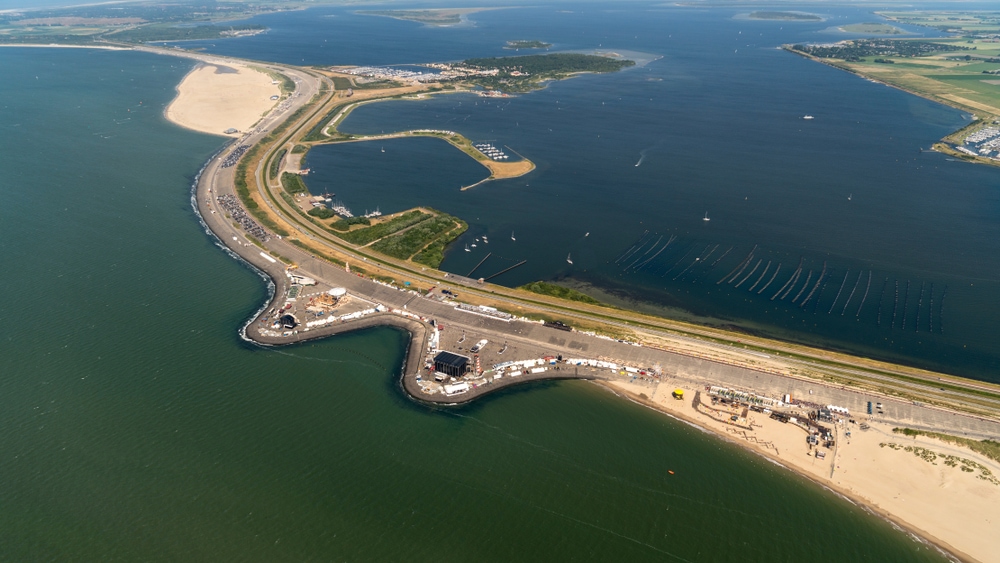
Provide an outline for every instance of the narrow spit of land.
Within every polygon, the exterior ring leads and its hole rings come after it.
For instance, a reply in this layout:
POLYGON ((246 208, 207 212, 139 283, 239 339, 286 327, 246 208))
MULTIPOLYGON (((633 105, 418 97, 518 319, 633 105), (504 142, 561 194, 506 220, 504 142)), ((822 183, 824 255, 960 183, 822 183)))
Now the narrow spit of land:
POLYGON ((325 128, 342 103, 330 77, 312 70, 268 65, 297 82, 297 94, 287 106, 274 111, 238 142, 238 165, 227 151, 207 164, 196 187, 195 202, 206 224, 230 250, 271 277, 276 285, 271 301, 243 329, 249 339, 271 345, 324 337, 369 326, 392 325, 412 334, 400 380, 407 394, 417 400, 445 404, 463 403, 505 387, 543 379, 575 378, 604 381, 644 403, 677 401, 678 416, 774 459, 866 505, 965 560, 989 560, 988 526, 1000 516, 1000 486, 980 477, 1000 469, 974 454, 932 442, 916 444, 874 437, 889 423, 983 439, 1000 436, 1000 388, 944 375, 716 330, 477 282, 379 254, 368 247, 350 244, 306 221, 281 196, 281 180, 268 172, 279 150, 293 151, 316 127, 325 128), (437 349, 479 356, 468 376, 437 381, 428 364, 437 349), (931 511, 913 500, 937 489, 943 470, 950 504, 983 507, 977 512, 931 511), (788 416, 808 421, 809 413, 830 403, 851 412, 816 426, 787 424, 788 416), (766 400, 787 422, 770 423, 756 408, 766 400), (824 427, 832 437, 814 445, 806 441, 810 428, 824 427), (730 401, 713 407, 707 391, 713 386, 725 388, 710 395, 730 401), (931 465, 929 450, 942 461, 960 458, 955 464, 931 465), (846 465, 848 458, 866 459, 870 453, 877 462, 846 465), (891 481, 880 476, 886 463, 894 468, 891 481), (291 315, 291 329, 282 327, 282 315, 291 315), (923 402, 908 400, 915 393, 925 394, 923 402), (957 414, 960 404, 977 414, 957 414), (866 414, 866 405, 877 404, 877 412, 866 414), (672 399, 677 390, 684 391, 682 400, 672 399), (847 419, 865 421, 866 430, 847 419), (469 348, 485 340, 474 355, 469 348), (566 322, 543 324, 539 318, 566 322), (933 391, 946 384, 946 394, 933 391))

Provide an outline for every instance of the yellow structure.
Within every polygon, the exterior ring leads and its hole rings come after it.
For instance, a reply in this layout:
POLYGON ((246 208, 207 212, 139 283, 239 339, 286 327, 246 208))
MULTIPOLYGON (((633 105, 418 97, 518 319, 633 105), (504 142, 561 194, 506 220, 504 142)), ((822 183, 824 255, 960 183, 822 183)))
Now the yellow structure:
POLYGON ((673 391, 672 395, 675 399, 682 400, 683 398, 684 392, 683 390, 678 388, 673 391))

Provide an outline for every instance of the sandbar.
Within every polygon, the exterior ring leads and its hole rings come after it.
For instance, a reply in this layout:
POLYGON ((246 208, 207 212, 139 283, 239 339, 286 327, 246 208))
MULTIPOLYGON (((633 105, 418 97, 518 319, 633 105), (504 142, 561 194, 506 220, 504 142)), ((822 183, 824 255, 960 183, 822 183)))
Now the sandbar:
POLYGON ((178 95, 165 110, 166 118, 177 125, 204 133, 237 137, 250 129, 278 102, 270 98, 280 95, 280 88, 269 75, 244 65, 228 62, 224 64, 200 64, 185 77, 177 88, 178 95), (236 133, 224 133, 234 128, 236 133))

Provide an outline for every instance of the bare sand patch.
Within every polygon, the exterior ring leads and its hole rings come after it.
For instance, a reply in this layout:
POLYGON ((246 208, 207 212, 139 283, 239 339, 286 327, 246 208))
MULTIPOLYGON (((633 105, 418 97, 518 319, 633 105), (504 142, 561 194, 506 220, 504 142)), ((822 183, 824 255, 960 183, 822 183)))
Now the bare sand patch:
POLYGON ((177 87, 178 95, 165 110, 166 118, 177 125, 205 133, 226 135, 225 130, 234 129, 239 132, 227 134, 234 137, 250 129, 278 102, 270 98, 280 94, 280 90, 269 75, 243 65, 226 63, 200 65, 187 75, 177 87))
POLYGON ((805 431, 791 424, 785 424, 758 413, 751 413, 752 430, 733 427, 696 411, 691 404, 696 387, 680 384, 685 391, 684 400, 676 400, 671 393, 678 385, 677 381, 648 385, 614 381, 604 384, 636 401, 716 433, 779 462, 789 468, 867 507, 873 512, 887 518, 965 559, 996 561, 996 530, 1000 520, 1000 486, 980 477, 981 471, 970 472, 944 462, 949 455, 973 461, 990 470, 994 476, 1000 474, 1000 464, 967 449, 922 436, 909 437, 892 433, 893 425, 870 420, 868 431, 855 424, 836 424, 836 446, 831 449, 807 446, 805 431), (825 460, 812 455, 817 449, 826 453, 825 460), (938 457, 927 455, 926 451, 934 452, 938 457))

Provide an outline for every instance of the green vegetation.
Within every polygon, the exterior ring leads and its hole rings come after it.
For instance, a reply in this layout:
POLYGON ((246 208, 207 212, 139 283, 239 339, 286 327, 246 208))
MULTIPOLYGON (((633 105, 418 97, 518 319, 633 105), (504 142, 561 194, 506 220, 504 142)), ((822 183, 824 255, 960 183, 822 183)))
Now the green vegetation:
POLYGON ((912 437, 921 435, 938 439, 945 442, 954 444, 968 448, 993 460, 1000 462, 1000 442, 988 439, 980 441, 936 432, 918 430, 907 428, 894 428, 892 432, 912 437))
POLYGON ((246 19, 258 14, 293 9, 293 5, 284 5, 235 2, 211 2, 209 7, 197 0, 182 0, 176 3, 114 2, 33 10, 29 12, 7 11, 0 13, 0 43, 53 43, 79 45, 105 41, 126 42, 168 41, 198 39, 210 39, 250 35, 262 32, 265 28, 259 25, 226 25, 218 22, 246 19))
POLYGON ((359 14, 388 17, 406 21, 411 21, 428 25, 442 26, 455 25, 462 22, 462 16, 482 10, 486 8, 458 8, 456 9, 435 9, 413 10, 369 10, 355 12, 359 14))
POLYGON ((603 304, 596 299, 574 289, 552 283, 541 281, 525 284, 519 288, 524 290, 543 295, 551 296, 563 299, 597 305, 603 304))
POLYGON ((296 87, 295 81, 283 74, 255 67, 256 70, 268 74, 274 81, 278 81, 281 95, 286 95, 295 91, 296 87))
POLYGON ((794 21, 822 21, 823 18, 814 14, 795 12, 773 11, 755 11, 748 16, 752 19, 771 20, 794 21))
POLYGON ((1000 33, 1000 13, 957 14, 950 12, 931 13, 882 13, 888 20, 933 27, 942 22, 961 36, 937 38, 932 41, 913 39, 867 39, 841 42, 835 45, 811 46, 784 46, 793 52, 822 59, 826 63, 884 83, 975 115, 973 123, 949 135, 934 145, 934 150, 962 159, 997 166, 997 161, 958 150, 968 135, 1000 119, 1000 89, 992 82, 993 74, 1000 69, 993 61, 1000 62, 1000 44, 995 39, 1000 33))
POLYGON ((309 150, 309 146, 300 144, 295 144, 291 151, 292 154, 301 154, 305 153, 309 150))
POLYGON ((412 261, 434 268, 438 268, 443 260, 445 248, 468 229, 467 223, 454 217, 450 217, 459 224, 450 231, 440 236, 420 252, 413 256, 412 261))
POLYGON ((316 217, 320 219, 328 219, 334 216, 335 212, 324 206, 319 207, 314 207, 308 211, 308 215, 316 217))
POLYGON ((898 444, 882 442, 878 445, 882 448, 889 448, 896 451, 903 451, 914 454, 916 456, 933 465, 937 465, 937 460, 942 459, 945 466, 957 468, 966 473, 975 473, 978 469, 980 474, 975 477, 988 482, 992 484, 1000 486, 1000 479, 993 475, 989 468, 975 461, 953 455, 940 453, 923 447, 910 445, 904 446, 898 444))
POLYGON ((462 64, 469 67, 485 70, 498 70, 502 73, 520 72, 535 75, 562 75, 579 72, 613 72, 635 64, 634 61, 617 59, 604 56, 569 53, 554 53, 550 54, 517 56, 513 57, 476 58, 464 60, 462 64))
POLYGON ((281 173, 281 183, 286 192, 290 194, 309 193, 308 189, 303 181, 301 176, 297 174, 287 172, 281 173))
POLYGON ((365 226, 371 225, 370 219, 363 217, 352 217, 338 220, 331 225, 332 228, 341 231, 348 231, 351 227, 351 226, 360 224, 365 226))
POLYGON ((858 23, 841 26, 840 29, 846 32, 855 33, 875 34, 880 35, 900 35, 909 33, 904 30, 892 25, 884 23, 858 23))
POLYGON ((994 11, 918 11, 914 12, 876 12, 876 14, 889 20, 910 25, 914 25, 932 28, 951 33, 961 34, 966 36, 995 34, 1000 33, 1000 12, 994 11))
POLYGON ((260 152, 262 144, 258 144, 252 148, 241 158, 239 163, 236 168, 234 180, 234 184, 237 195, 243 204, 246 210, 265 227, 280 236, 288 236, 288 232, 277 224, 264 210, 260 209, 258 204, 251 196, 246 178, 248 173, 248 163, 260 152))
POLYGON ((397 81, 385 79, 386 80, 376 80, 365 82, 358 82, 353 88, 357 90, 370 90, 396 88, 403 87, 404 85, 397 81))
MULTIPOLYGON (((419 223, 399 234, 383 238, 371 246, 372 249, 392 257, 403 259, 409 259, 430 244, 437 241, 441 237, 458 229, 465 230, 455 218, 446 214, 442 214, 419 223)), ((427 254, 422 259, 425 263, 432 260, 432 254, 427 254)), ((443 245, 441 257, 443 260, 443 245)), ((458 236, 458 232, 452 239, 458 236)))
POLYGON ((332 77, 331 79, 334 85, 335 90, 345 91, 354 87, 350 79, 346 77, 339 77, 332 77))
POLYGON ((831 59, 841 59, 845 61, 861 61, 862 57, 874 56, 919 57, 938 53, 969 50, 969 47, 945 43, 913 40, 860 39, 842 42, 832 45, 794 45, 792 49, 818 58, 831 59))
POLYGON ((103 34, 101 39, 132 43, 140 43, 158 41, 169 41, 200 40, 251 35, 262 32, 265 28, 260 25, 223 26, 209 25, 188 26, 182 27, 171 24, 152 24, 103 34))
POLYGON ((423 212, 419 210, 413 210, 397 216, 387 221, 381 222, 366 228, 340 233, 335 233, 341 238, 356 245, 365 245, 432 217, 432 215, 423 212))
POLYGON ((274 154, 270 162, 269 171, 269 177, 273 178, 277 177, 283 159, 286 154, 286 149, 282 148, 274 154))
POLYGON ((515 40, 513 41, 507 41, 504 49, 511 49, 515 50, 520 49, 538 49, 551 47, 552 43, 547 43, 535 40, 515 40))
POLYGON ((539 82, 565 78, 575 73, 588 72, 600 73, 613 72, 635 65, 634 61, 602 56, 571 53, 555 53, 551 54, 468 59, 452 67, 472 72, 491 73, 496 70, 495 74, 470 75, 467 81, 485 88, 514 92, 528 91, 536 87, 539 82))

